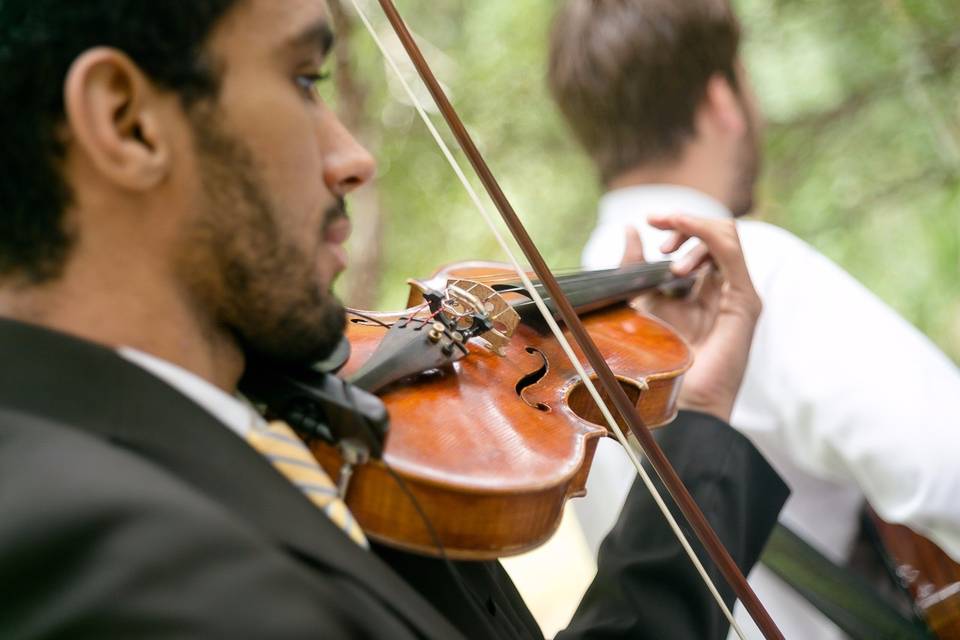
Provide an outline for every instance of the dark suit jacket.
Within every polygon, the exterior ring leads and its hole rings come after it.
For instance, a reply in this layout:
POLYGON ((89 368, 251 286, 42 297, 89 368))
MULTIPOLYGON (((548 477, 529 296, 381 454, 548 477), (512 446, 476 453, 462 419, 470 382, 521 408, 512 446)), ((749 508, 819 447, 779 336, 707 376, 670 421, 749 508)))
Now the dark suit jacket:
MULTIPOLYGON (((458 563, 458 581, 439 562, 381 549, 383 559, 354 545, 259 454, 191 400, 108 349, 31 326, 0 320, 0 638, 379 638, 538 637, 540 633, 498 563, 458 563)), ((653 518, 649 498, 634 491, 619 526, 606 544, 599 577, 580 610, 569 636, 678 637, 664 630, 688 628, 693 632, 721 627, 680 553, 647 518, 653 518), (657 625, 664 615, 690 621, 680 627, 657 625)), ((746 565, 753 563, 787 494, 782 484, 748 444, 727 427, 703 415, 682 417, 675 438, 686 446, 692 438, 708 437, 710 454, 697 462, 690 454, 685 480, 706 488, 696 492, 737 559, 746 565)))

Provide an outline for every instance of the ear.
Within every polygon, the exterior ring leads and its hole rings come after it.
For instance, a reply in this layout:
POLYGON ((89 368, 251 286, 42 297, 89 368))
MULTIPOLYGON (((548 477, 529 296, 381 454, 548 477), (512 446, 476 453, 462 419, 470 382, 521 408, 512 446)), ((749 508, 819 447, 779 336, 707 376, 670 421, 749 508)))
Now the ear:
POLYGON ((170 143, 165 139, 160 97, 149 80, 136 64, 120 51, 104 46, 85 51, 71 65, 65 81, 64 98, 69 137, 85 154, 100 173, 119 187, 134 190, 149 189, 164 179, 170 164, 170 143))
POLYGON ((748 128, 747 115, 744 110, 743 100, 726 75, 717 72, 708 81, 704 98, 699 114, 703 124, 713 129, 734 137, 738 137, 744 134, 748 128))

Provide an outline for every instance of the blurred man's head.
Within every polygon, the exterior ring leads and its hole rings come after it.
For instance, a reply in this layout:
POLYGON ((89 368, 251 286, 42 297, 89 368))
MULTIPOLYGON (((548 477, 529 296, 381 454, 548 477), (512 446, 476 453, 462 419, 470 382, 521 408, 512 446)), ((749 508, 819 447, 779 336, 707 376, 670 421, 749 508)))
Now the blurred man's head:
POLYGON ((580 143, 593 159, 606 186, 620 186, 626 176, 639 169, 668 169, 697 155, 709 161, 723 183, 721 197, 737 216, 752 209, 754 185, 759 171, 759 120, 750 88, 739 62, 740 26, 727 0, 569 0, 557 15, 551 35, 549 81, 553 95, 580 143))
POLYGON ((228 335, 246 351, 277 359, 300 360, 323 355, 342 334, 343 310, 329 288, 345 262, 342 244, 349 232, 342 197, 372 176, 373 160, 348 134, 315 90, 332 38, 325 5, 319 0, 197 0, 169 2, 150 0, 0 0, 0 279, 0 289, 13 293, 54 288, 60 280, 84 277, 103 295, 139 280, 149 283, 142 293, 190 310, 204 330, 228 335))

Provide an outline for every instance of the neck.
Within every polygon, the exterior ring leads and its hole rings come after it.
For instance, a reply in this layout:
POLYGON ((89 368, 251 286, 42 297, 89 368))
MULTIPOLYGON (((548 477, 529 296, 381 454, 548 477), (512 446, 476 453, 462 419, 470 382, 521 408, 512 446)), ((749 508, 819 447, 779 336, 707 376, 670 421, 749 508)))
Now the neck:
POLYGON ((137 269, 116 268, 104 271, 85 270, 74 264, 63 277, 53 282, 30 288, 0 281, 0 315, 65 333, 112 348, 123 346, 131 347, 173 363, 201 377, 229 393, 233 393, 244 367, 243 354, 229 332, 208 322, 203 322, 182 296, 153 282, 138 277, 137 269))
POLYGON ((724 164, 702 154, 687 153, 680 161, 660 164, 640 165, 619 174, 610 180, 606 186, 608 191, 627 187, 652 184, 667 184, 692 188, 710 196, 727 207, 731 207, 729 190, 726 186, 728 182, 723 171, 717 169, 724 164))

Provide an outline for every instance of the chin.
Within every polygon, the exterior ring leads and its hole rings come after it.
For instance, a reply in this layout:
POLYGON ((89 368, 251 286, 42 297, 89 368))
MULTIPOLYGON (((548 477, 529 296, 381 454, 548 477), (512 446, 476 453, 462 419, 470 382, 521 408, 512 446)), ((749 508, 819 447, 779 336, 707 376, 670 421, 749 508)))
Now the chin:
POLYGON ((735 219, 746 215, 753 211, 755 204, 754 199, 752 198, 737 203, 730 209, 735 219))
POLYGON ((731 202, 730 210, 734 217, 738 218, 751 213, 754 209, 756 202, 756 184, 757 180, 755 172, 751 172, 743 181, 740 188, 735 192, 731 202))
POLYGON ((273 319, 242 328, 237 333, 244 352, 248 358, 275 362, 287 365, 298 365, 309 364, 324 359, 330 355, 343 338, 346 324, 345 310, 337 298, 331 295, 319 306, 315 306, 309 311, 304 310, 310 307, 300 305, 273 319))

